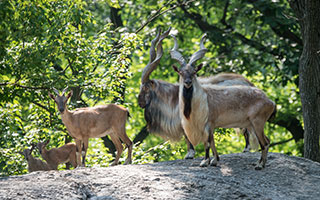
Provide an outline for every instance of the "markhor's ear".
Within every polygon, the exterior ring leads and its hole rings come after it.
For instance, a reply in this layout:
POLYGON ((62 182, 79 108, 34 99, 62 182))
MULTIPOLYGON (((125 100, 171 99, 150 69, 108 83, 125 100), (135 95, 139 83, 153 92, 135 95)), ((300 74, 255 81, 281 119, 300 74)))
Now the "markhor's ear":
POLYGON ((155 88, 155 84, 154 80, 150 80, 151 87, 154 89, 155 88))
POLYGON ((174 65, 172 65, 172 67, 176 72, 180 74, 180 72, 178 68, 174 65))
POLYGON ((196 72, 197 72, 202 69, 203 65, 202 63, 200 64, 196 67, 196 72))

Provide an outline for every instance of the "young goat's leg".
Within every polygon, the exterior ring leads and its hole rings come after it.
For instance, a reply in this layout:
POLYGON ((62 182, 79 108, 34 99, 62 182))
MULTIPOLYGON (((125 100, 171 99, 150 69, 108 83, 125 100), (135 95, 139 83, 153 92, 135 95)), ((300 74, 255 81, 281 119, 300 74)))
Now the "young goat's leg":
POLYGON ((69 161, 74 168, 76 168, 78 166, 77 163, 76 148, 74 148, 70 153, 69 157, 69 161))
POLYGON ((194 147, 189 140, 185 134, 185 140, 187 144, 187 153, 185 157, 183 158, 186 159, 193 159, 195 155, 195 152, 194 147))
POLYGON ((75 139, 76 145, 76 158, 77 166, 81 166, 81 155, 82 145, 82 141, 78 139, 75 139))
POLYGON ((131 164, 132 162, 132 148, 133 144, 131 140, 129 138, 126 133, 125 126, 124 126, 121 131, 120 138, 126 145, 128 148, 128 152, 127 159, 126 159, 124 164, 131 164))
POLYGON ((119 139, 119 135, 118 137, 117 133, 114 133, 110 134, 111 139, 115 146, 117 151, 115 160, 114 161, 111 165, 112 166, 117 165, 119 161, 119 159, 122 153, 123 149, 123 147, 120 140, 119 139))
POLYGON ((260 170, 265 167, 265 166, 267 159, 267 155, 269 147, 269 140, 264 134, 264 126, 265 122, 263 122, 263 120, 256 119, 252 121, 253 128, 256 135, 259 141, 259 142, 261 149, 261 157, 258 164, 257 164, 255 168, 256 170, 260 170))
POLYGON ((83 138, 83 142, 82 153, 82 166, 85 167, 86 157, 86 155, 88 147, 89 138, 85 137, 87 138, 83 138))
POLYGON ((244 128, 246 129, 243 129, 243 133, 245 140, 245 147, 243 151, 245 154, 245 152, 249 152, 250 151, 250 147, 249 134, 248 129, 244 128))

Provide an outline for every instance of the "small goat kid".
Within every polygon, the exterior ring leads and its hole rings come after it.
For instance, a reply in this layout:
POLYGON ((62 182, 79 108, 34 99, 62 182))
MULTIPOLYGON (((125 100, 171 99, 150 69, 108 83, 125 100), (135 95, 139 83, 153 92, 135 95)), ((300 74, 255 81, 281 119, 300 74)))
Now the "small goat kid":
POLYGON ((201 39, 200 46, 200 50, 192 55, 187 64, 178 49, 177 39, 173 36, 176 43, 170 53, 172 58, 180 62, 181 68, 173 67, 180 77, 179 102, 180 115, 182 126, 188 138, 193 145, 197 145, 200 142, 204 142, 206 149, 205 159, 201 162, 200 166, 206 166, 209 164, 216 166, 219 160, 219 157, 215 147, 213 132, 215 128, 246 128, 250 134, 253 133, 257 136, 262 151, 261 158, 255 169, 261 169, 265 167, 270 140, 264 135, 264 126, 266 122, 275 112, 275 103, 268 98, 260 89, 248 86, 228 86, 206 85, 201 85, 196 75, 201 68, 202 64, 195 68, 194 63, 205 55, 207 50, 204 46, 205 34, 201 39), (211 146, 215 159, 210 162, 209 151, 211 146))
POLYGON ((62 146, 58 148, 53 148, 49 150, 46 149, 46 145, 48 144, 50 140, 45 141, 47 142, 40 142, 36 145, 42 157, 48 164, 51 170, 57 170, 59 164, 63 164, 69 162, 71 163, 74 168, 78 167, 77 166, 76 151, 76 145, 72 143, 69 143, 62 146))
POLYGON ((26 149, 22 152, 18 152, 24 156, 28 163, 28 170, 29 172, 38 171, 49 171, 50 169, 48 164, 37 158, 35 158, 32 156, 32 152, 35 147, 35 143, 34 145, 33 143, 31 149, 26 149))
POLYGON ((124 164, 130 164, 132 161, 132 142, 127 136, 125 127, 129 114, 128 110, 120 106, 113 104, 103 105, 92 107, 81 108, 71 111, 67 110, 67 103, 68 99, 72 96, 73 92, 71 90, 65 97, 64 94, 68 88, 65 88, 60 96, 58 89, 53 89, 57 95, 56 97, 49 93, 49 96, 55 101, 57 105, 61 115, 62 121, 65 125, 70 135, 74 138, 76 142, 77 151, 77 160, 78 166, 81 162, 80 150, 82 153, 82 166, 85 166, 85 162, 86 154, 88 146, 89 138, 98 138, 103 137, 109 134, 113 143, 116 147, 117 153, 116 157, 112 165, 117 165, 123 149, 120 139, 125 143, 128 148, 128 155, 126 160, 124 164))
MULTIPOLYGON (((194 148, 193 146, 185 135, 184 131, 181 125, 181 120, 179 114, 179 84, 174 84, 159 80, 154 79, 150 80, 150 75, 157 67, 163 54, 162 44, 162 40, 166 38, 170 32, 170 28, 160 36, 161 30, 160 28, 156 36, 152 41, 150 49, 150 58, 149 62, 145 67, 142 74, 140 92, 138 98, 139 106, 144 109, 144 114, 147 124, 147 126, 150 132, 158 134, 165 139, 169 139, 173 141, 179 141, 183 135, 184 136, 188 147, 188 152, 184 159, 192 159, 195 154, 194 148), (157 51, 154 49, 157 45, 157 51)), ((201 85, 211 84, 224 85, 242 85, 253 86, 253 84, 239 74, 227 73, 220 73, 222 74, 207 78, 198 78, 201 85)), ((246 143, 245 151, 249 151, 249 140, 248 135, 244 132, 246 143)))

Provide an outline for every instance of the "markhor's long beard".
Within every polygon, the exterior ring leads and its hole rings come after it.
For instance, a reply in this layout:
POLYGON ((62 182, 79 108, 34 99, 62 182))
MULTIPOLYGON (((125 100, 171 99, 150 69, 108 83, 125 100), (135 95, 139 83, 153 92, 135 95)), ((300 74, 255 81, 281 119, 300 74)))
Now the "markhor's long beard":
POLYGON ((190 118, 190 115, 192 107, 191 107, 193 92, 193 86, 192 86, 189 88, 183 87, 183 96, 184 106, 184 110, 183 112, 185 117, 188 119, 190 118))

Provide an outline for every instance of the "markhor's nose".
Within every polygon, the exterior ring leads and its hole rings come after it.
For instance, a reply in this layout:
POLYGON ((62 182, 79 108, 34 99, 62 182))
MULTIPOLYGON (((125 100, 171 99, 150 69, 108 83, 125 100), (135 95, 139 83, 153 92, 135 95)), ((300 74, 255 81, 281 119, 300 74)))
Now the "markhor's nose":
POLYGON ((192 82, 191 80, 185 80, 185 84, 189 86, 193 83, 192 82))

